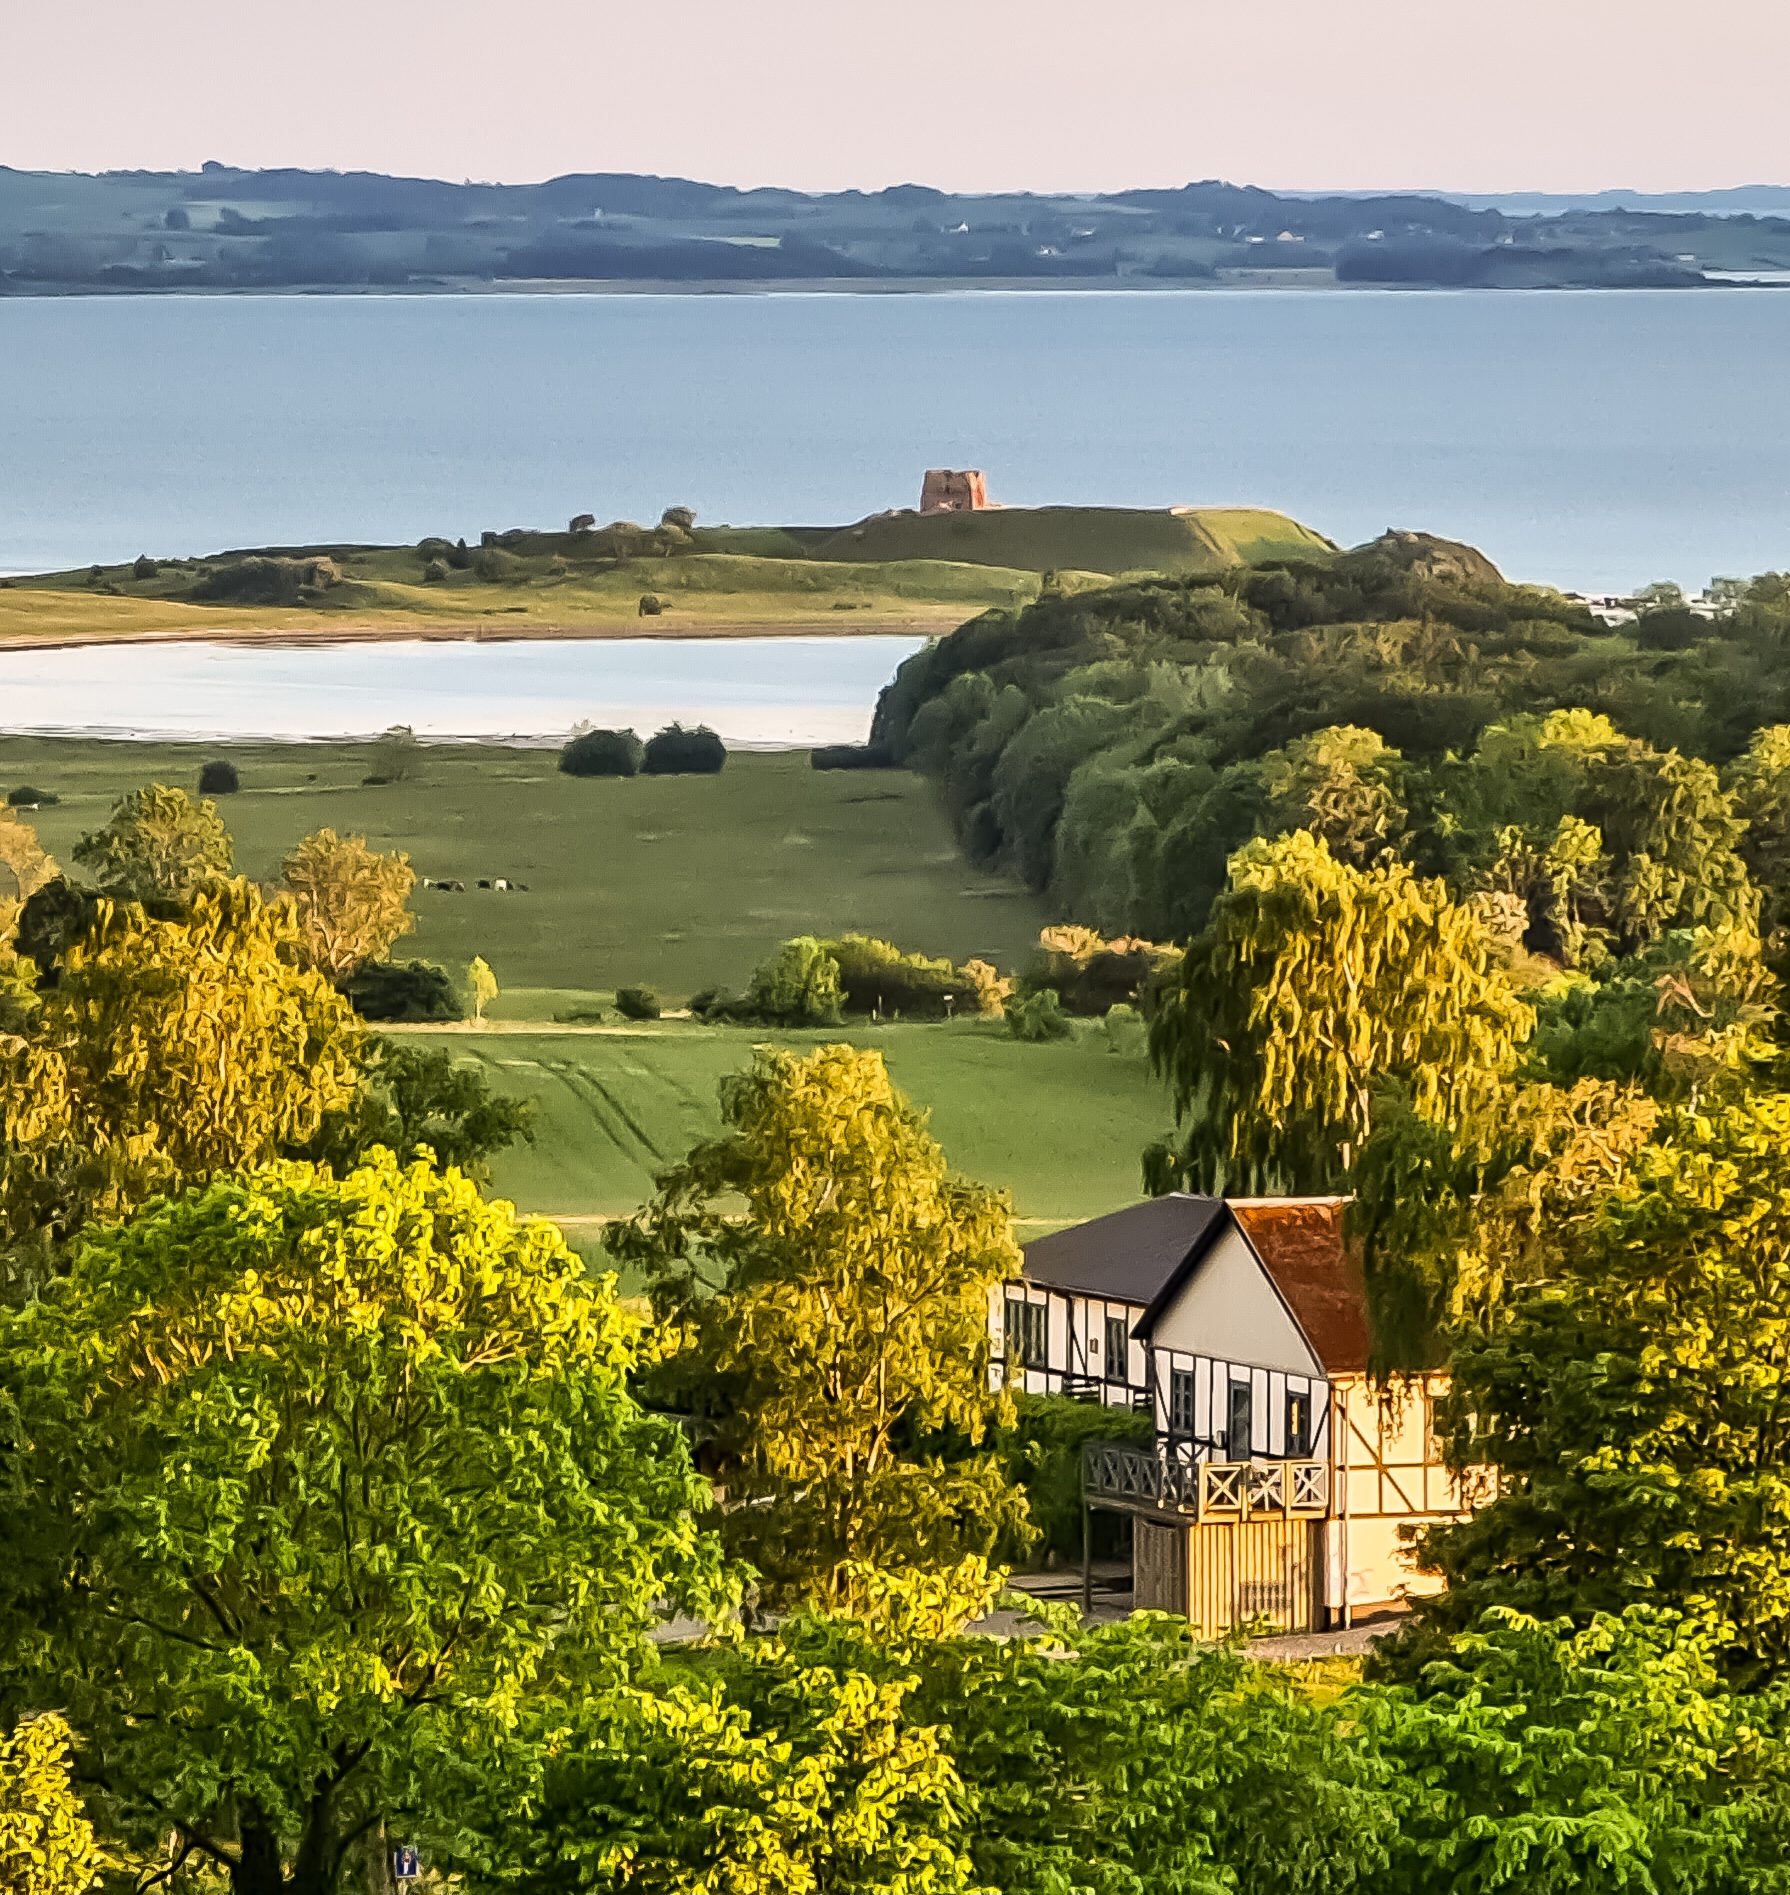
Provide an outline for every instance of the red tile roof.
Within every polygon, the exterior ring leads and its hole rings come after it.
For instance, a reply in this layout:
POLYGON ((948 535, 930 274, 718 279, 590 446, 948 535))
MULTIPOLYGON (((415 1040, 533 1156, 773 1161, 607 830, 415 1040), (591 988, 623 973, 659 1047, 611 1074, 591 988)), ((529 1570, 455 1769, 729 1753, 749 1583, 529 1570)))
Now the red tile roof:
POLYGON ((1365 1285, 1359 1258, 1344 1242, 1343 1223, 1346 1201, 1339 1199, 1232 1200, 1230 1209, 1304 1331, 1327 1372, 1362 1373, 1368 1365, 1369 1333, 1365 1285))

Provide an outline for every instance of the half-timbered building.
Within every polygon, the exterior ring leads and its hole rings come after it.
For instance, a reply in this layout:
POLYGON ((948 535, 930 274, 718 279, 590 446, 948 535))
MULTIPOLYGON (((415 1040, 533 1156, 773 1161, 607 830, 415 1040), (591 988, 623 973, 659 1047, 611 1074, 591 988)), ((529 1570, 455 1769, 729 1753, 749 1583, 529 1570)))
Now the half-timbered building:
POLYGON ((1370 1383, 1368 1315, 1362 1273, 1344 1238, 1342 1199, 1229 1200, 1174 1193, 1034 1241, 990 1316, 1009 1385, 1130 1408, 1153 1418, 1152 1448, 1092 1443, 1084 1455, 1084 1503, 1130 1518, 1135 1604, 1180 1612, 1210 1635, 1262 1615, 1293 1631, 1346 1624, 1354 1613, 1393 1602, 1432 1583, 1412 1570, 1400 1528, 1461 1515, 1464 1500, 1437 1455, 1429 1414, 1435 1386, 1421 1379, 1379 1388, 1370 1383))

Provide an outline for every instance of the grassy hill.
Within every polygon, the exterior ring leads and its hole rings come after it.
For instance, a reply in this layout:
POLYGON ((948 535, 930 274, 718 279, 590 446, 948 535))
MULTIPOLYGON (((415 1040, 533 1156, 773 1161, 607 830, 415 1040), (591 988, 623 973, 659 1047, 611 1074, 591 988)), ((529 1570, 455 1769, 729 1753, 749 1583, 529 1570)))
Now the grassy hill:
POLYGON ((413 546, 332 545, 241 550, 197 558, 153 558, 0 582, 0 643, 278 633, 469 636, 713 635, 766 629, 944 631, 987 608, 1021 606, 1036 598, 1045 571, 1076 574, 1089 586, 1124 572, 1205 573, 1261 561, 1327 559, 1332 544, 1286 516, 1269 511, 1053 507, 956 514, 894 513, 845 528, 644 528, 623 522, 579 534, 512 530, 475 549, 430 539, 413 546), (647 596, 661 609, 642 616, 647 596))
POLYGON ((946 560, 1041 572, 1061 568, 1108 574, 1143 571, 1179 574, 1210 572, 1241 564, 1327 558, 1337 550, 1331 542, 1283 514, 1258 508, 1148 509, 1061 506, 927 514, 908 511, 874 517, 851 527, 818 535, 811 541, 816 556, 825 559, 946 560))
POLYGON ((603 1032, 416 1032, 417 1037, 482 1066, 496 1088, 537 1101, 536 1142, 499 1158, 495 1186, 525 1208, 578 1224, 629 1214, 651 1194, 653 1175, 721 1127, 715 1093, 721 1076, 747 1065, 753 1045, 769 1042, 798 1048, 842 1040, 883 1050, 896 1083, 931 1114, 931 1128, 958 1171, 1011 1191, 1017 1215, 1033 1228, 1098 1216, 1140 1195, 1139 1153, 1168 1123, 1166 1094, 1148 1072, 1141 1050, 1114 1054, 1097 1023, 1085 1023, 1072 1041, 1034 1046, 1014 1041, 997 1022, 961 1021, 951 1025, 894 1025, 796 1034, 678 1023, 603 1032))

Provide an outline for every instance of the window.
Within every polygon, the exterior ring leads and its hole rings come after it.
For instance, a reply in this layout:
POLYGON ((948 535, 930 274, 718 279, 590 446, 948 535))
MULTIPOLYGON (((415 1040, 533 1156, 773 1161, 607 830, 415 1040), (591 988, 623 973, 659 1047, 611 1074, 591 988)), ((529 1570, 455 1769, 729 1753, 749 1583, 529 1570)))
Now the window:
POLYGON ((1005 1351, 1008 1362, 1026 1368, 1048 1368, 1048 1305, 1008 1296, 1005 1305, 1005 1351))
POLYGON ((1192 1370, 1172 1369, 1170 1376, 1169 1399, 1169 1432, 1173 1435, 1190 1436, 1194 1433, 1195 1411, 1195 1378, 1192 1370))
POLYGON ((1109 1384, 1124 1385, 1128 1380, 1129 1340, 1129 1326, 1124 1318, 1108 1315, 1104 1322, 1104 1377, 1109 1384))
POLYGON ((1286 1397, 1286 1437, 1285 1452, 1288 1458, 1306 1458, 1311 1453, 1311 1425, 1312 1407, 1310 1393, 1293 1392, 1289 1390, 1286 1397))
POLYGON ((1229 1386, 1228 1424, 1226 1440, 1228 1457, 1233 1461, 1249 1460, 1252 1452, 1252 1393, 1249 1383, 1232 1381, 1229 1386))

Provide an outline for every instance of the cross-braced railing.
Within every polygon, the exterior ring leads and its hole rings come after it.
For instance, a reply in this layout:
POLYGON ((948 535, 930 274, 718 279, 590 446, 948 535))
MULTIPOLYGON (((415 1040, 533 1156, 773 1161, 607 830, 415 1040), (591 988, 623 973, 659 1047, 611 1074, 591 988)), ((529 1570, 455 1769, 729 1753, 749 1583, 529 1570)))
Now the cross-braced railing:
POLYGON ((1194 1518, 1243 1519, 1254 1517, 1322 1514, 1327 1511, 1329 1495, 1328 1467, 1319 1460, 1183 1461, 1155 1452, 1090 1441, 1083 1450, 1083 1498, 1090 1503, 1116 1505, 1129 1510, 1146 1509, 1194 1518))

